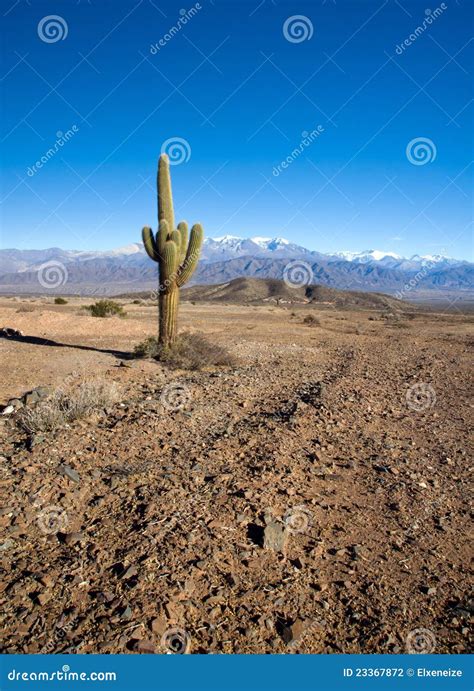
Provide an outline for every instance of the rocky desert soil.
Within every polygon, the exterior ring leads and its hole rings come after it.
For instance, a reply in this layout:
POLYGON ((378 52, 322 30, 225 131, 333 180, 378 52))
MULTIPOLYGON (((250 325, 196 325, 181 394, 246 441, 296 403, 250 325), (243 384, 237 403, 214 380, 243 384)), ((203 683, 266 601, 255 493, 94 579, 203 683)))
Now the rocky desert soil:
POLYGON ((171 370, 153 361, 126 359, 133 346, 156 332, 156 308, 123 300, 128 318, 97 319, 79 314, 80 299, 58 307, 49 299, 0 299, 0 326, 20 330, 23 338, 0 338, 2 404, 39 386, 60 387, 97 376, 118 384, 120 396, 118 403, 56 431, 28 439, 15 423, 15 412, 0 417, 2 602, 3 652, 161 653, 170 651, 198 653, 386 653, 407 652, 468 653, 472 615, 469 482, 473 464, 469 446, 471 321, 467 315, 422 312, 391 316, 380 312, 215 304, 182 304, 181 327, 203 332, 237 357, 237 365, 197 371, 171 370), (319 318, 319 325, 304 325, 303 318, 310 312, 319 318))

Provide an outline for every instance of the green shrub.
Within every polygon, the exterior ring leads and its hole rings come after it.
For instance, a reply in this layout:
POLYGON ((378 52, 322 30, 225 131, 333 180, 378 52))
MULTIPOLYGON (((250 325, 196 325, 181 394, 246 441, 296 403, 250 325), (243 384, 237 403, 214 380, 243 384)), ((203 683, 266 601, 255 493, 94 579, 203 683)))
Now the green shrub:
POLYGON ((122 317, 127 316, 122 306, 118 303, 112 300, 107 299, 103 299, 98 301, 92 305, 86 306, 85 305, 84 309, 90 312, 91 316, 104 318, 102 317, 117 316, 122 317))
POLYGON ((54 300, 54 304, 60 305, 64 305, 68 303, 69 302, 65 299, 61 297, 56 297, 54 300))

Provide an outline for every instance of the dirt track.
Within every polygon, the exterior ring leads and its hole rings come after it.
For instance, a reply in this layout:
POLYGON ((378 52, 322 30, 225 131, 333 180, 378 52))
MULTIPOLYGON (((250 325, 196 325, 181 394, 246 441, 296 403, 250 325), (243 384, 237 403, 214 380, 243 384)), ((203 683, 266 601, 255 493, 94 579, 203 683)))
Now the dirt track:
POLYGON ((164 651, 162 635, 174 627, 186 632, 191 652, 263 653, 274 652, 346 653, 405 652, 412 631, 423 627, 430 653, 469 651, 469 473, 469 325, 463 316, 428 316, 390 323, 373 312, 319 311, 321 326, 303 326, 304 311, 267 307, 183 305, 181 325, 209 333, 239 357, 238 367, 200 372, 171 371, 153 362, 134 361, 126 368, 110 350, 126 352, 155 329, 156 315, 151 307, 127 306, 128 320, 78 317, 75 303, 60 308, 35 302, 35 313, 16 313, 19 303, 1 300, 0 324, 58 343, 88 346, 93 350, 0 340, 6 399, 41 384, 59 386, 65 377, 99 374, 120 384, 123 401, 105 414, 75 423, 27 451, 23 438, 4 417, 2 430, 3 539, 5 652, 91 652, 164 651), (265 527, 275 522, 285 528, 281 552, 264 548, 265 527), (48 512, 58 518, 59 532, 46 533, 41 527, 48 512), (57 470, 65 463, 80 474, 77 483, 57 470))

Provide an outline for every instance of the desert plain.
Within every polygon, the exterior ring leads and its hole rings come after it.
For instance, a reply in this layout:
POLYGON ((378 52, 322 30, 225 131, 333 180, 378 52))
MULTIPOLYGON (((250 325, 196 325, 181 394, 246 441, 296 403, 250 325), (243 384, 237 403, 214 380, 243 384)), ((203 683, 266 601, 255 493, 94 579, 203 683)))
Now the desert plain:
POLYGON ((3 652, 160 653, 171 643, 179 653, 403 653, 425 645, 423 652, 465 653, 470 650, 469 623, 472 618, 469 481, 473 469, 468 427, 472 418, 469 369, 472 340, 472 317, 460 311, 415 307, 307 305, 262 301, 244 304, 194 300, 180 305, 180 329, 200 332, 229 351, 236 361, 229 366, 206 366, 200 370, 172 369, 151 359, 130 359, 134 347, 157 330, 157 308, 150 301, 121 298, 126 318, 93 318, 80 309, 91 300, 69 297, 66 305, 55 305, 53 297, 0 298, 0 327, 18 330, 22 336, 0 338, 2 406, 38 387, 74 389, 83 380, 100 379, 116 385, 117 397, 113 403, 49 432, 29 435, 17 424, 21 409, 0 416, 2 603, 3 652))

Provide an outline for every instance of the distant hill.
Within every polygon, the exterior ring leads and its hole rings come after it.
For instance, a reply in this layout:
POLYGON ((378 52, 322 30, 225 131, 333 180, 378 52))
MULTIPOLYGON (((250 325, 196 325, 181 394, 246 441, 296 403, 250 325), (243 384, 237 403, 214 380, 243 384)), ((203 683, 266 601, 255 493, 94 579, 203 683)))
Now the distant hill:
POLYGON ((412 309, 406 303, 383 294, 339 290, 319 285, 297 288, 291 288, 283 280, 273 279, 260 279, 238 278, 225 283, 211 286, 205 285, 186 288, 182 291, 182 301, 203 302, 219 302, 229 304, 253 304, 306 305, 317 304, 341 308, 357 308, 390 310, 394 311, 412 309))

